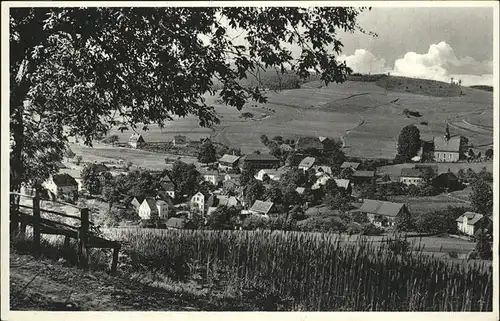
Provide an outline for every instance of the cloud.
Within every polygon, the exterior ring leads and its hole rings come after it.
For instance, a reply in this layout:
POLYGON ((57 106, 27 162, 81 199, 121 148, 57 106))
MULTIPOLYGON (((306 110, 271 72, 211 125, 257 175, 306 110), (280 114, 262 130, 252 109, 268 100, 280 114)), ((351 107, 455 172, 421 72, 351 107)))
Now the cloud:
POLYGON ((479 84, 488 85, 492 85, 493 81, 493 76, 492 74, 493 66, 492 62, 487 61, 479 62, 471 57, 458 58, 450 45, 445 42, 431 45, 427 53, 420 54, 413 52, 408 52, 401 58, 396 60, 392 74, 404 76, 431 79, 448 82, 453 78, 462 80, 462 84, 467 86, 479 84))
POLYGON ((345 61, 346 63, 354 72, 366 74, 370 73, 371 74, 384 73, 389 69, 385 67, 385 60, 382 58, 378 58, 370 52, 365 49, 356 49, 353 55, 345 56, 347 55, 342 55, 338 57, 338 61, 345 61))
POLYGON ((465 86, 476 85, 493 85, 493 61, 487 61, 480 62, 469 56, 461 58, 457 57, 453 48, 445 42, 430 45, 428 52, 424 53, 407 52, 402 58, 396 60, 393 67, 386 66, 385 60, 374 55, 369 51, 365 49, 358 49, 351 55, 342 55, 338 57, 338 61, 343 61, 356 72, 366 74, 370 73, 373 74, 390 72, 393 75, 429 79, 446 82, 450 82, 452 78, 456 80, 460 79, 465 86))

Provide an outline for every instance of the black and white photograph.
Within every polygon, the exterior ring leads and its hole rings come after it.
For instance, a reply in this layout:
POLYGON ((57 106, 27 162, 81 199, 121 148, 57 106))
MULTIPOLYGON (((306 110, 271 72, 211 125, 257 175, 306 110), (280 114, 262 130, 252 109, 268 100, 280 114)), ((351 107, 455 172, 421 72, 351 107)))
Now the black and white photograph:
POLYGON ((31 312, 32 320, 46 312, 63 311, 66 321, 82 311, 159 312, 475 312, 484 320, 498 320, 498 3, 494 1, 374 2, 149 2, 8 2, 2 2, 2 320, 15 320, 31 312))

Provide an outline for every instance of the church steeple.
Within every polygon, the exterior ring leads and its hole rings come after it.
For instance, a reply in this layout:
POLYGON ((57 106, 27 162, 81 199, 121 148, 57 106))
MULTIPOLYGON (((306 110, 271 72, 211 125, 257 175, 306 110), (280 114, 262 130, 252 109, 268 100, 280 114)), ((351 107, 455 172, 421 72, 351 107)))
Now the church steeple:
POLYGON ((447 142, 450 138, 449 126, 447 122, 446 127, 446 133, 444 137, 447 142))

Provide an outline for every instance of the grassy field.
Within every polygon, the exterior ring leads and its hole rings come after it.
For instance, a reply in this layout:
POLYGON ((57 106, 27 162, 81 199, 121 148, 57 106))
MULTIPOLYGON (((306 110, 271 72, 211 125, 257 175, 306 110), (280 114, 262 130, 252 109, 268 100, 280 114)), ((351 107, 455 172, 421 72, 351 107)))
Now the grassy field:
MULTIPOLYGON (((255 150, 268 151, 260 142, 260 135, 292 137, 304 135, 330 136, 336 138, 343 136, 346 144, 345 151, 350 156, 391 158, 395 156, 397 138, 402 127, 414 123, 420 130, 423 139, 432 140, 433 136, 444 134, 445 124, 449 121, 452 134, 465 135, 482 153, 493 141, 492 125, 493 103, 492 93, 476 89, 462 87, 463 96, 441 97, 414 94, 393 85, 388 90, 375 82, 348 81, 343 84, 330 84, 324 87, 318 80, 301 85, 301 89, 290 89, 279 92, 271 91, 267 93, 268 101, 263 104, 248 102, 241 111, 221 104, 216 96, 206 96, 207 103, 213 105, 221 120, 220 124, 211 128, 199 128, 197 119, 191 116, 170 122, 162 129, 152 125, 149 131, 138 131, 149 142, 171 141, 174 135, 178 133, 193 139, 210 136, 216 141, 239 148, 245 153, 255 150), (404 109, 419 112, 421 117, 405 116, 404 109), (253 119, 241 119, 241 112, 250 112, 255 115, 253 119), (420 124, 427 121, 427 125, 420 124)), ((433 88, 450 85, 429 81, 407 81, 426 85, 433 88)), ((127 141, 132 131, 121 132, 112 131, 120 136, 120 141, 127 141)))
MULTIPOLYGON (((448 172, 448 168, 452 173, 457 173, 462 168, 465 172, 469 167, 476 172, 479 172, 485 167, 487 171, 493 173, 493 163, 490 161, 486 162, 473 162, 469 163, 465 162, 457 163, 425 163, 425 165, 438 165, 438 173, 444 173, 448 172)), ((401 173, 401 168, 411 168, 415 164, 407 163, 405 164, 400 164, 384 166, 379 168, 377 174, 382 175, 388 174, 392 180, 398 180, 401 173)))
POLYGON ((411 213, 420 213, 441 210, 445 210, 448 206, 459 207, 467 207, 470 205, 466 199, 463 200, 459 197, 450 197, 444 194, 434 196, 419 197, 401 196, 393 196, 389 199, 394 202, 404 203, 408 204, 409 209, 411 213))

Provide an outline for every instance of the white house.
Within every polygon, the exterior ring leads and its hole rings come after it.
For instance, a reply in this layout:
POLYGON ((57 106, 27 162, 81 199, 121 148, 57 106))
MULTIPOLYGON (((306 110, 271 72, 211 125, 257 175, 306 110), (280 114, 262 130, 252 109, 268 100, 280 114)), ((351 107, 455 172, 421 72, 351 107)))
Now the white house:
POLYGON ((133 148, 137 148, 142 147, 145 143, 144 139, 143 139, 142 135, 136 133, 132 135, 131 135, 130 139, 129 137, 128 145, 132 147, 133 148))
POLYGON ((59 197, 65 195, 75 199, 78 197, 78 190, 79 186, 77 182, 73 177, 68 174, 54 174, 42 185, 48 190, 53 193, 54 197, 59 197))
POLYGON ((168 218, 169 206, 167 203, 161 200, 156 200, 151 197, 146 197, 140 206, 138 212, 141 219, 162 218, 168 218))
POLYGON ((219 181, 219 177, 220 177, 217 171, 203 171, 199 173, 202 175, 203 179, 203 181, 208 182, 216 186, 218 186, 219 181))
POLYGON ((332 170, 330 166, 318 165, 316 165, 312 167, 315 172, 316 177, 317 176, 320 176, 324 174, 332 175, 332 170))
POLYGON ((199 192, 192 196, 192 197, 190 201, 191 207, 195 208, 202 212, 202 213, 204 212, 205 204, 205 196, 203 193, 199 192))
POLYGON ((458 218, 456 219, 457 225, 457 229, 462 232, 470 236, 473 236, 478 229, 479 228, 479 224, 478 223, 482 220, 484 216, 481 214, 473 212, 466 212, 458 218))
POLYGON ((265 175, 269 176, 270 179, 275 181, 279 181, 282 175, 283 175, 287 172, 284 170, 280 169, 274 170, 276 169, 262 169, 254 176, 257 180, 262 181, 264 180, 265 175))
POLYGON ((321 186, 325 185, 327 181, 331 178, 330 176, 326 174, 323 174, 319 176, 316 181, 312 186, 311 189, 315 190, 320 188, 321 186))

